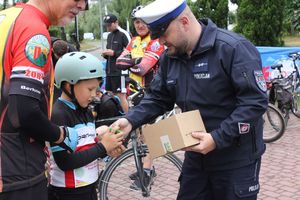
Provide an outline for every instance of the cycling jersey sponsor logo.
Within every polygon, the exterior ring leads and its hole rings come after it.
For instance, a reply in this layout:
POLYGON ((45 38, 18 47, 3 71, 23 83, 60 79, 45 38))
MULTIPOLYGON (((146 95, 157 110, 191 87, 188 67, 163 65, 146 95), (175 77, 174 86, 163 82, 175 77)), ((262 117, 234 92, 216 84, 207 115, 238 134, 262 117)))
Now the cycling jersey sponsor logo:
POLYGON ((256 70, 254 71, 254 75, 256 82, 256 83, 260 89, 261 90, 264 92, 265 92, 267 91, 267 87, 263 72, 260 70, 256 70))
POLYGON ((25 50, 26 57, 34 64, 41 67, 45 65, 46 64, 50 49, 50 45, 48 40, 46 36, 39 34, 40 35, 36 35, 30 38, 26 45, 25 50))
POLYGON ((239 132, 240 134, 244 134, 249 133, 250 129, 250 124, 248 123, 243 123, 239 122, 238 124, 239 132))
POLYGON ((43 84, 44 82, 44 72, 38 69, 30 67, 14 67, 12 71, 12 73, 10 78, 27 78, 36 80, 43 84))
POLYGON ((0 25, 6 17, 6 15, 0 15, 0 25))
POLYGON ((38 90, 34 88, 23 85, 22 84, 20 88, 22 89, 20 90, 25 90, 39 94, 40 94, 42 93, 38 90))

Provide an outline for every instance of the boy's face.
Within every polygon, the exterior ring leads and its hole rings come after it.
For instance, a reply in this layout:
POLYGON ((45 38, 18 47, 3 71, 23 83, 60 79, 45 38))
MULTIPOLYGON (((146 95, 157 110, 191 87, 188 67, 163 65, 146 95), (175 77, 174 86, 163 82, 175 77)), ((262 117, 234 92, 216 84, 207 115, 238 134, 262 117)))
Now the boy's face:
POLYGON ((83 80, 78 82, 74 87, 75 96, 78 102, 81 107, 85 108, 91 103, 93 99, 96 95, 96 93, 99 87, 100 82, 99 79, 98 79, 94 78, 96 79, 83 80))

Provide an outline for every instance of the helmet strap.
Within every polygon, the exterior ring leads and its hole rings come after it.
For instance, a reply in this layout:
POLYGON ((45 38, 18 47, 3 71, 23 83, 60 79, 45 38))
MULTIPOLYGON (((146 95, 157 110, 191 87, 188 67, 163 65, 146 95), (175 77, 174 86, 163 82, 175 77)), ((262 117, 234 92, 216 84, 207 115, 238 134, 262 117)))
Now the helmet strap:
POLYGON ((71 89, 70 93, 66 88, 67 87, 62 87, 63 92, 70 98, 72 103, 78 108, 82 108, 81 107, 78 102, 75 96, 74 87, 74 85, 70 84, 70 91, 71 89))

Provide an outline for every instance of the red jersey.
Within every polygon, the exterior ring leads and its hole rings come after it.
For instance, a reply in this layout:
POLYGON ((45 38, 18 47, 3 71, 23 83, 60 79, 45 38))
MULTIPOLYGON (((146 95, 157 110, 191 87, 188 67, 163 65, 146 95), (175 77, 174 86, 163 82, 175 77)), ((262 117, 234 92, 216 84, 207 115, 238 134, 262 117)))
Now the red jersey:
POLYGON ((8 125, 6 124, 8 100, 8 95, 21 95, 31 97, 40 101, 39 105, 41 109, 46 115, 50 116, 50 98, 53 85, 53 76, 51 60, 50 43, 50 36, 48 30, 50 22, 46 16, 39 10, 31 5, 23 4, 18 4, 17 6, 4 10, 0 12, 0 28, 1 32, 0 37, 0 130, 1 137, 0 144, 0 192, 5 191, 9 191, 22 187, 19 183, 23 182, 24 187, 28 187, 27 181, 32 181, 30 178, 36 179, 43 174, 46 157, 43 149, 45 144, 34 144, 37 142, 30 142, 25 144, 17 139, 12 143, 8 140, 11 140, 11 134, 19 134, 8 125), (31 164, 27 164, 28 157, 31 164), (10 154, 13 152, 18 152, 15 154, 10 154), (23 145, 23 149, 19 148, 23 145))
POLYGON ((134 66, 130 67, 131 74, 130 72, 130 77, 139 82, 143 86, 147 87, 152 80, 158 66, 157 63, 160 56, 165 49, 164 45, 161 45, 158 40, 151 40, 150 35, 145 36, 147 37, 142 38, 139 36, 134 37, 130 42, 126 48, 122 53, 117 60, 117 65, 123 65, 123 64, 127 65, 126 60, 124 64, 124 61, 129 57, 134 59, 138 58, 142 58, 140 62, 134 66))

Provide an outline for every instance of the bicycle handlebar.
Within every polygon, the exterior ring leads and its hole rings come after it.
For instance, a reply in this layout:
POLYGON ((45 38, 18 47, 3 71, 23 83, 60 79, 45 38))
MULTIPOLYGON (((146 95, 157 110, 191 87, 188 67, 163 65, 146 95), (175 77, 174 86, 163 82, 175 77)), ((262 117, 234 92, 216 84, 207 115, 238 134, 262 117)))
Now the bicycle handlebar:
POLYGON ((287 55, 290 57, 294 60, 300 60, 300 52, 291 52, 287 55))

